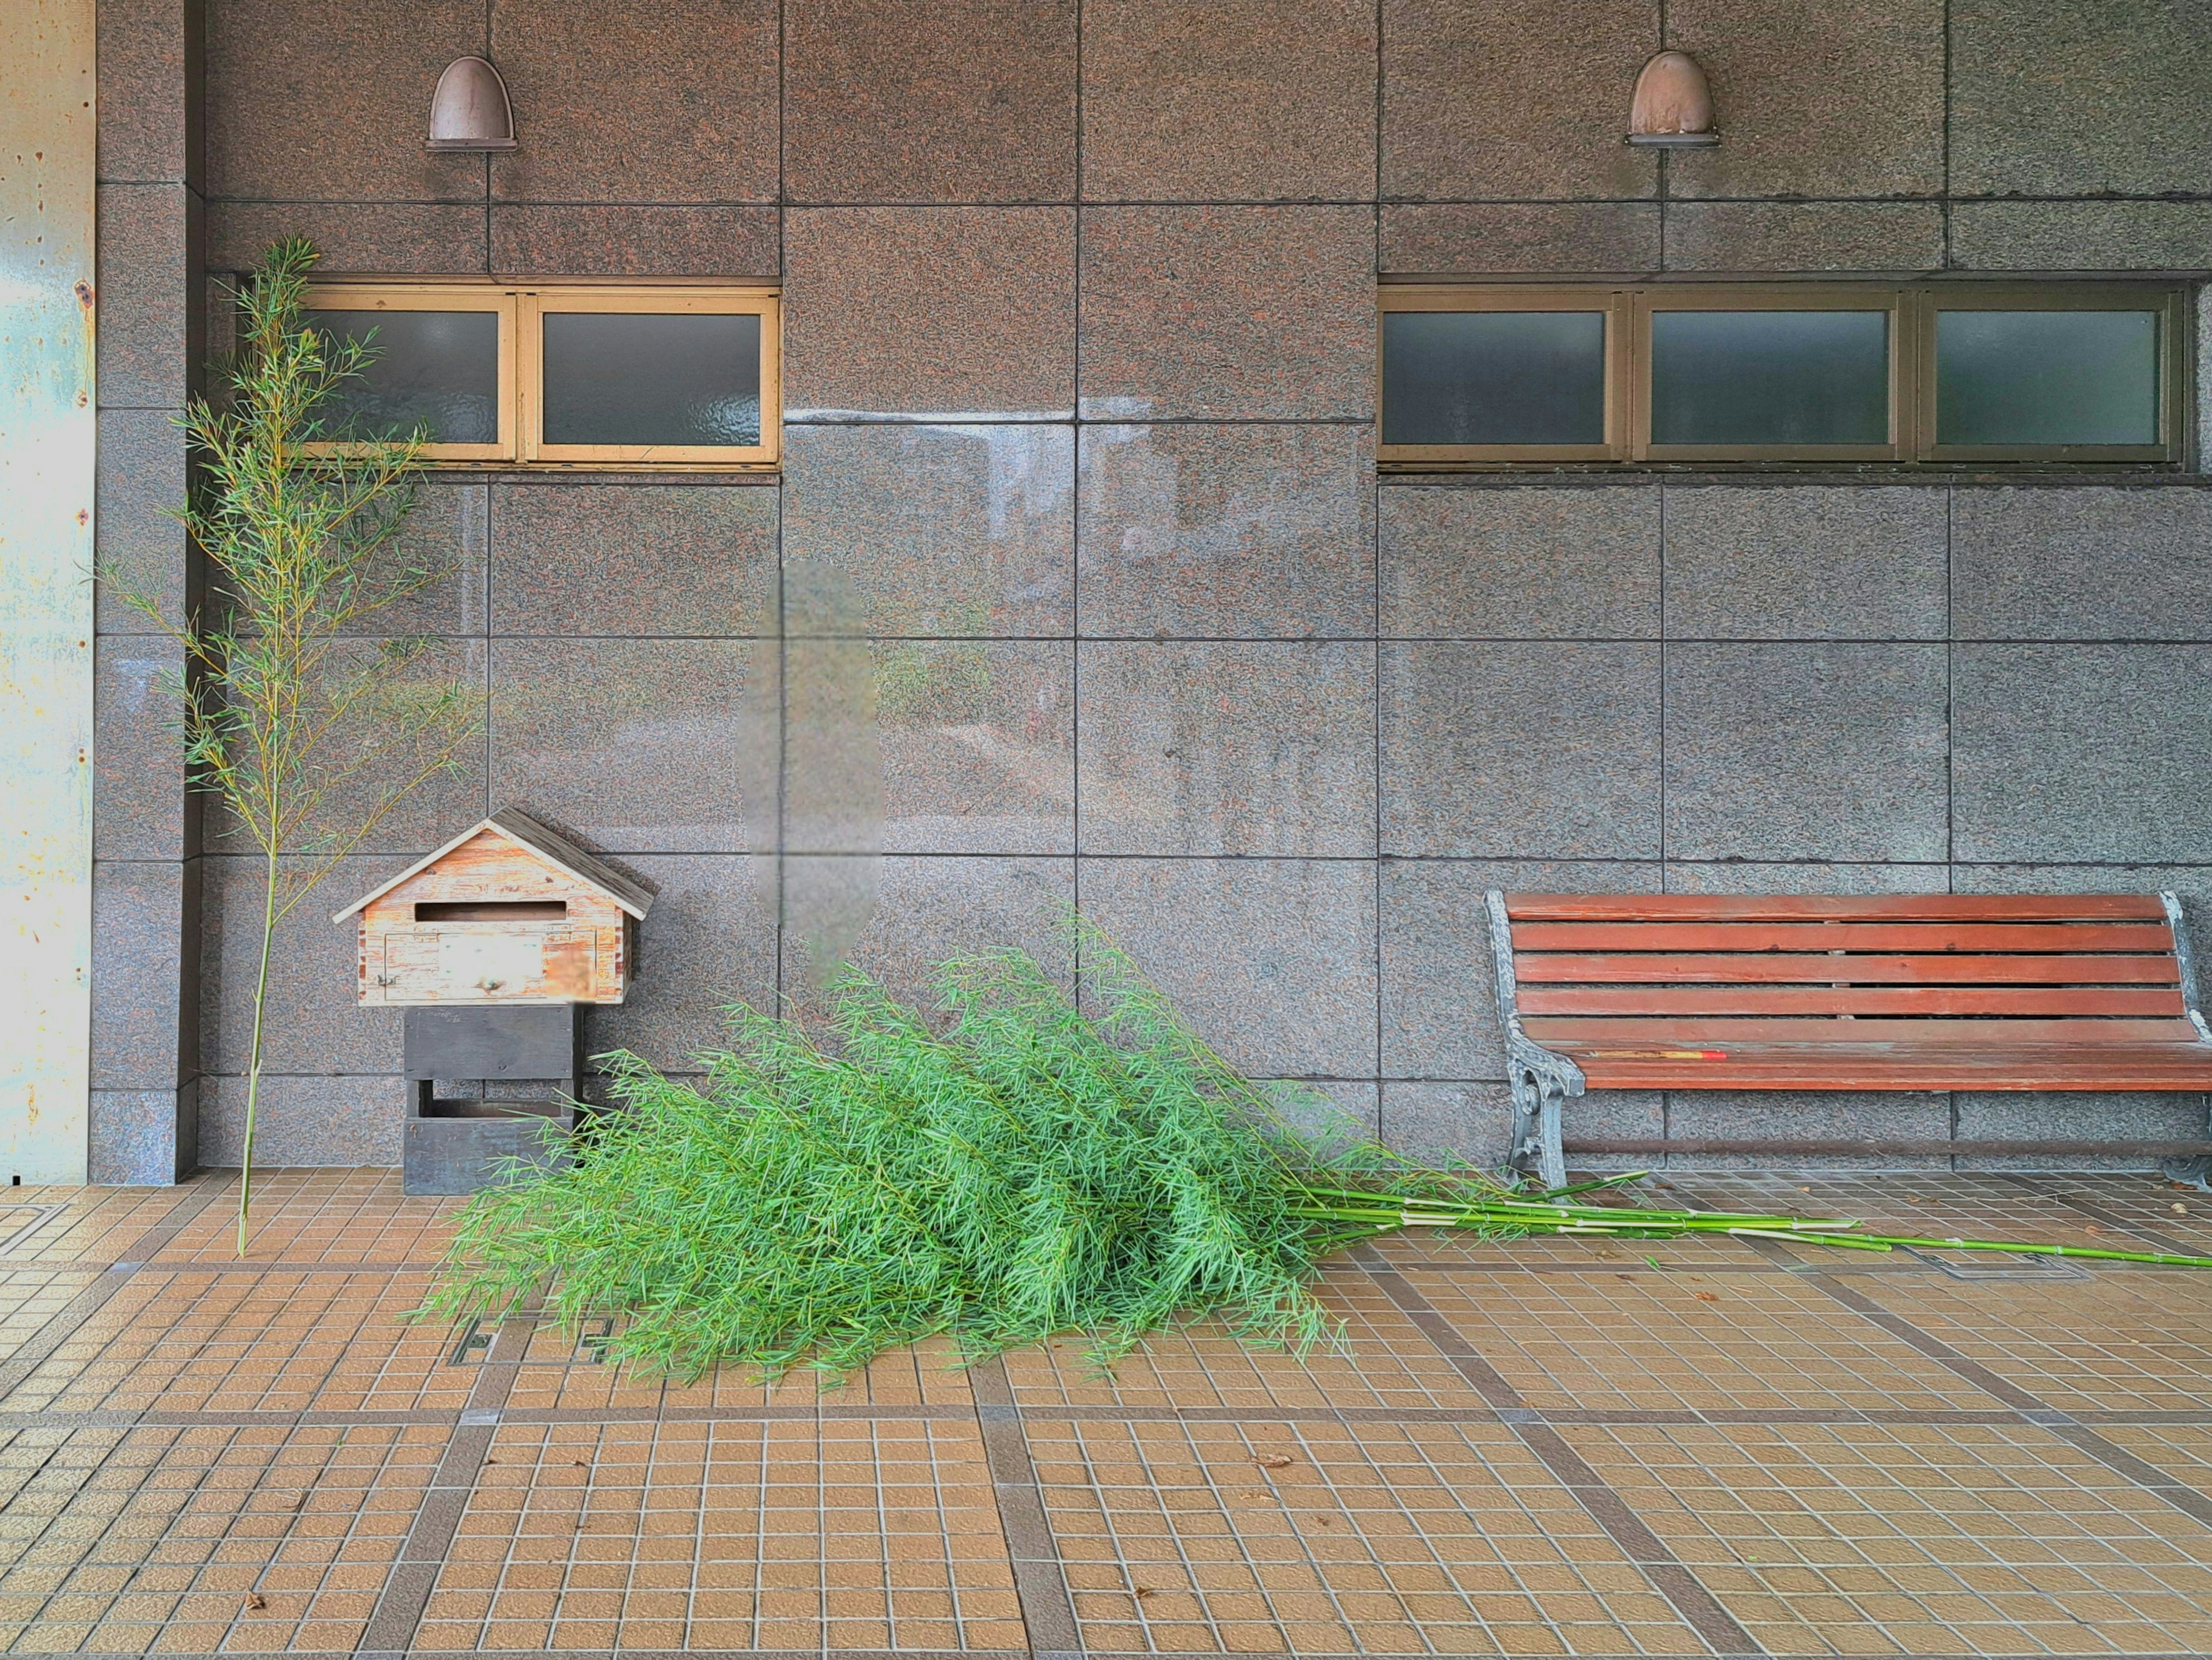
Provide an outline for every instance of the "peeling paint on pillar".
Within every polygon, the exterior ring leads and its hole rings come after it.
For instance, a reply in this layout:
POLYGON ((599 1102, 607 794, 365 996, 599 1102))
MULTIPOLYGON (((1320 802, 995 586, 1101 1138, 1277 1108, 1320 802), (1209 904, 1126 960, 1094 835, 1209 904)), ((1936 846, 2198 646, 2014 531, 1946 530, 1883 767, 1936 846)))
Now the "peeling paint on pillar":
POLYGON ((0 1181, 82 1183, 87 1176, 93 708, 92 526, 96 433, 94 412, 95 115, 94 0, 9 0, 0 7, 0 1181))

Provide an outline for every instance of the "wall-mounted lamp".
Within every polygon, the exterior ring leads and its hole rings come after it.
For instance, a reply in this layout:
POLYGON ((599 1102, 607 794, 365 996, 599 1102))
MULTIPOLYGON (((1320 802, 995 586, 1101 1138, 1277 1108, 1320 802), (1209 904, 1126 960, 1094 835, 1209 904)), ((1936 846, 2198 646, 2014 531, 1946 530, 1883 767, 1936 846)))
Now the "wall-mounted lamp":
POLYGON ((494 151, 516 149, 511 106, 504 84, 495 68, 483 58, 471 56, 456 59, 441 75, 434 95, 427 149, 434 151, 494 151))
POLYGON ((1627 143, 1632 146, 1672 148, 1712 147, 1719 143, 1710 88, 1703 70, 1690 55, 1678 51, 1666 51, 1651 57, 1640 72, 1634 90, 1627 143))

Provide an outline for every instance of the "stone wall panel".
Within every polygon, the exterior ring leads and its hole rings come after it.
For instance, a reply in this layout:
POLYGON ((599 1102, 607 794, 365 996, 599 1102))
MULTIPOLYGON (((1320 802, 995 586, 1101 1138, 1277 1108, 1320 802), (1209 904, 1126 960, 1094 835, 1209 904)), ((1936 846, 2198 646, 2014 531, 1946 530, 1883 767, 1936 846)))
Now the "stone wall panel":
MULTIPOLYGON (((1889 892, 2176 888, 2212 961, 2209 494, 2181 480, 1692 475, 1376 477, 1376 279, 2212 270, 2206 18, 2153 0, 1926 0, 1668 1, 1394 0, 1289 11, 1238 0, 1085 1, 996 1, 760 0, 426 0, 342 13, 249 0, 103 0, 100 550, 174 611, 198 586, 173 520, 185 478, 174 429, 212 318, 197 270, 242 271, 280 235, 308 235, 335 273, 782 282, 788 417, 779 477, 436 480, 392 558, 453 559, 456 571, 372 629, 432 636, 486 699, 483 741, 289 922, 278 962, 264 1163, 397 1159, 396 1020, 354 1007, 350 935, 320 921, 382 870, 500 805, 543 812, 659 883, 632 1004, 591 1014, 587 1037, 684 1068, 730 998, 813 1010, 825 952, 922 997, 933 957, 1011 939, 1070 972, 1049 919, 1078 896, 1233 1059, 1264 1077, 1311 1077, 1392 1140, 1494 1158, 1506 1133, 1481 888, 1889 892), (1662 45, 1694 52, 1711 76, 1723 143, 1663 160, 1620 143, 1637 69, 1662 45), (423 150, 431 87, 453 57, 485 52, 507 76, 520 148, 489 160, 423 150), (876 710, 864 742, 816 729, 824 675, 848 708, 876 710)), ((165 1158, 235 1159, 252 860, 206 859, 149 675, 165 659, 147 623, 100 598, 94 1159, 118 1179, 161 1180, 165 1158)), ((2058 1097, 1741 1098, 1677 1093, 1577 1102, 1575 1131, 1639 1135, 1856 1125, 2066 1134, 2103 1103, 2058 1097)), ((2203 1103, 2118 1100, 2109 1122, 2164 1134, 2203 1103)))

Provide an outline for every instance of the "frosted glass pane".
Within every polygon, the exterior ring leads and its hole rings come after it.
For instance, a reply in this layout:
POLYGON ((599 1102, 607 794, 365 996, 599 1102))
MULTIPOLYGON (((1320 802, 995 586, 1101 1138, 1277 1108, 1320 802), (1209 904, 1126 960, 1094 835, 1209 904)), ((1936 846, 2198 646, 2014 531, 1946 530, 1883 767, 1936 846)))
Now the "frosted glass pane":
POLYGON ((333 340, 374 337, 370 344, 376 356, 363 378, 340 382, 325 422, 332 432, 366 438, 403 438, 421 424, 436 443, 491 443, 498 441, 498 315, 489 311, 325 311, 307 313, 306 325, 333 340))
POLYGON ((2158 316, 2154 312, 1939 310, 1937 319, 1937 442, 1966 445, 2155 444, 2159 442, 2158 316))
POLYGON ((753 314, 548 313, 544 316, 544 441, 558 445, 756 446, 761 442, 760 380, 760 317, 753 314))
POLYGON ((1602 444, 1605 440, 1605 314, 1601 312, 1392 312, 1383 317, 1382 441, 1390 444, 1602 444))
POLYGON ((1879 311, 1659 311, 1652 313, 1652 437, 1655 443, 1741 446, 1881 444, 1889 441, 1888 315, 1879 311))

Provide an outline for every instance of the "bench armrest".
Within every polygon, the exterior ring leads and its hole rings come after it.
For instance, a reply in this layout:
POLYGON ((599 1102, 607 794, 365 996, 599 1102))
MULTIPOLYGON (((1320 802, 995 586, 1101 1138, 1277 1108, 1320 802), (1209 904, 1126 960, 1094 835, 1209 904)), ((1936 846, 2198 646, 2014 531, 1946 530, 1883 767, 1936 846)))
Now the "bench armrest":
POLYGON ((2201 1040, 2212 1044, 2212 1030, 2200 1009, 2192 952, 2178 896, 2171 891, 2161 891, 2159 896, 2166 915, 2174 943, 2179 985, 2187 1016, 2201 1040))
POLYGON ((1527 1036, 1517 1012, 1517 987, 1510 922, 1502 891, 1492 889, 1485 893, 1500 1018, 1510 1069, 1515 1076, 1531 1075, 1544 1087, 1565 1097, 1583 1094, 1586 1079, 1574 1061, 1542 1047, 1527 1036))

